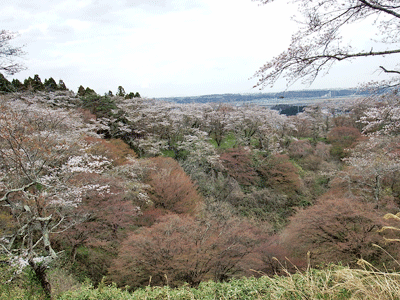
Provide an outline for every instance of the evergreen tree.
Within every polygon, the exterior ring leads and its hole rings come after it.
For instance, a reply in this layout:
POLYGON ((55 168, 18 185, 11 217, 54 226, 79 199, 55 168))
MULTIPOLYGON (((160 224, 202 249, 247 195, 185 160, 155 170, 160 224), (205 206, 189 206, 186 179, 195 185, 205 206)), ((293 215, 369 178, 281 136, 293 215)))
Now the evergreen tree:
POLYGON ((125 99, 130 99, 134 98, 134 94, 135 95, 133 92, 129 92, 131 93, 125 95, 125 99))
POLYGON ((24 86, 21 81, 17 79, 13 79, 12 82, 12 84, 15 90, 15 91, 19 92, 17 91, 22 91, 24 88, 24 86))
POLYGON ((77 95, 78 94, 80 96, 85 96, 85 89, 81 84, 78 89, 77 95))
POLYGON ((136 98, 141 98, 141 96, 137 91, 134 96, 136 98))
POLYGON ((85 95, 96 95, 97 93, 92 89, 88 87, 87 87, 85 91, 85 95))
POLYGON ((30 77, 28 77, 28 78, 24 80, 24 84, 23 85, 25 90, 32 90, 33 88, 33 79, 30 77))
POLYGON ((119 96, 124 97, 126 93, 125 92, 124 88, 121 86, 119 86, 118 89, 117 94, 115 95, 119 96))
POLYGON ((67 88, 63 80, 60 79, 59 81, 58 88, 60 90, 67 90, 67 88))
POLYGON ((35 91, 41 90, 40 91, 45 89, 45 87, 40 78, 38 74, 35 74, 32 82, 32 86, 34 90, 35 91))
POLYGON ((118 109, 115 103, 110 97, 106 96, 101 96, 95 93, 87 93, 81 98, 82 102, 82 107, 89 110, 98 117, 109 117, 113 116, 112 110, 118 109))
POLYGON ((14 92, 15 90, 12 84, 5 78, 3 74, 0 73, 0 92, 8 93, 10 92, 14 92))
POLYGON ((45 79, 44 84, 45 89, 49 91, 54 91, 58 89, 58 87, 56 82, 51 76, 49 79, 45 79))

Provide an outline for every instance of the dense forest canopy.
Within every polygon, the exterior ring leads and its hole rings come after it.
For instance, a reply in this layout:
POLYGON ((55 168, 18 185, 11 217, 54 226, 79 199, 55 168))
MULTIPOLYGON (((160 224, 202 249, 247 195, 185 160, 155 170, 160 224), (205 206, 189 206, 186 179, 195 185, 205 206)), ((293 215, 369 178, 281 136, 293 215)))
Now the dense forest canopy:
POLYGON ((121 286, 129 285, 133 290, 146 284, 179 286, 185 282, 195 286, 206 280, 222 281, 239 276, 257 276, 256 270, 272 275, 283 271, 273 256, 283 260, 287 257, 299 268, 307 265, 307 251, 313 267, 333 262, 355 266, 360 257, 379 265, 392 265, 389 257, 373 244, 380 245, 391 252, 392 246, 384 244, 383 235, 390 239, 391 233, 378 233, 378 229, 391 223, 382 217, 387 213, 397 213, 400 201, 399 131, 399 101, 396 93, 360 98, 305 107, 303 112, 287 117, 274 110, 253 105, 233 106, 226 104, 181 104, 121 95, 97 95, 94 91, 80 95, 65 89, 51 91, 30 90, 1 95, 0 137, 2 228, 1 248, 4 258, 13 269, 5 278, 16 280, 25 265, 30 265, 42 282, 42 286, 51 294, 51 277, 47 276, 49 270, 61 268, 73 274, 77 279, 89 278, 97 284, 105 277, 121 286))

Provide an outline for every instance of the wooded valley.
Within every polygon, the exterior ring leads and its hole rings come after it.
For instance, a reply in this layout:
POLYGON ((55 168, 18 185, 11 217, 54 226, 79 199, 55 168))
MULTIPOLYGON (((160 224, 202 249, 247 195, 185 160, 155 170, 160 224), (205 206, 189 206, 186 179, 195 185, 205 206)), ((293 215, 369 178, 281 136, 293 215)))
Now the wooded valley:
POLYGON ((29 267, 47 294, 56 295, 71 289, 74 285, 89 279, 94 285, 114 283, 131 291, 144 286, 196 287, 207 281, 224 282, 233 278, 281 275, 309 268, 323 268, 332 263, 358 268, 357 262, 362 259, 379 268, 396 270, 397 246, 384 240, 397 237, 396 232, 379 230, 384 226, 396 225, 395 221, 383 219, 386 214, 399 212, 400 201, 399 124, 400 110, 398 94, 394 93, 306 107, 302 113, 288 117, 270 109, 251 105, 233 106, 221 103, 205 104, 180 104, 136 97, 98 95, 94 91, 79 95, 69 90, 47 91, 28 91, 2 94, 0 108, 0 168, 2 281, 23 286, 29 267))

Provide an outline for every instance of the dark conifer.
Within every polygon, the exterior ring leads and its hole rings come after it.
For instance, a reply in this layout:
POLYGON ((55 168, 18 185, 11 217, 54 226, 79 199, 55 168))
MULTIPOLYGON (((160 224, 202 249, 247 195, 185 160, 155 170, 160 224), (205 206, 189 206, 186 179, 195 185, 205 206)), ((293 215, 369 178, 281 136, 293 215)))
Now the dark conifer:
POLYGON ((12 84, 16 92, 18 92, 24 90, 24 86, 21 81, 17 79, 13 79, 12 82, 12 84))
POLYGON ((46 90, 50 91, 54 91, 58 89, 58 87, 56 82, 51 76, 49 79, 45 79, 44 84, 46 90))
POLYGON ((40 78, 38 74, 35 74, 33 79, 32 82, 32 87, 34 91, 36 91, 40 90, 40 91, 45 89, 45 87, 40 78))
POLYGON ((60 90, 67 90, 67 88, 63 80, 60 79, 59 81, 58 88, 60 90))
POLYGON ((15 90, 12 84, 5 78, 3 74, 0 73, 0 92, 8 93, 12 92, 16 91, 15 90))
POLYGON ((116 96, 117 94, 117 96, 124 97, 126 93, 123 87, 121 86, 119 86, 118 89, 116 96))
POLYGON ((85 89, 81 84, 78 89, 77 95, 78 94, 80 96, 84 96, 85 94, 85 89))

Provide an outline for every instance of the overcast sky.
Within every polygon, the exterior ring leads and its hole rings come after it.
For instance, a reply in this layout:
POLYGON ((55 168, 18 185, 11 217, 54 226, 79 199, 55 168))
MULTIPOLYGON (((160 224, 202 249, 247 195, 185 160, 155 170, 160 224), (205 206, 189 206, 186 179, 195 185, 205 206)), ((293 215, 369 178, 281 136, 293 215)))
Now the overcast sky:
MULTIPOLYGON (((57 81, 63 79, 68 88, 76 92, 79 85, 88 86, 100 94, 110 91, 116 92, 119 85, 123 86, 127 92, 137 92, 146 97, 188 96, 221 93, 258 93, 258 89, 252 88, 258 79, 249 79, 261 65, 287 48, 292 33, 296 31, 296 24, 290 19, 296 12, 295 8, 282 1, 263 6, 248 0, 0 0, 0 28, 17 32, 21 35, 11 42, 14 46, 25 45, 26 55, 22 61, 28 69, 9 78, 24 79, 37 73, 42 79, 52 77, 57 81)), ((345 62, 332 69, 329 76, 318 78, 311 87, 295 84, 291 89, 351 87, 377 76, 377 64, 368 60, 351 63, 345 62)), ((370 29, 357 24, 348 34, 352 44, 363 45, 369 43, 370 29)), ((285 90, 285 82, 281 81, 272 89, 265 89, 264 92, 285 90)))

